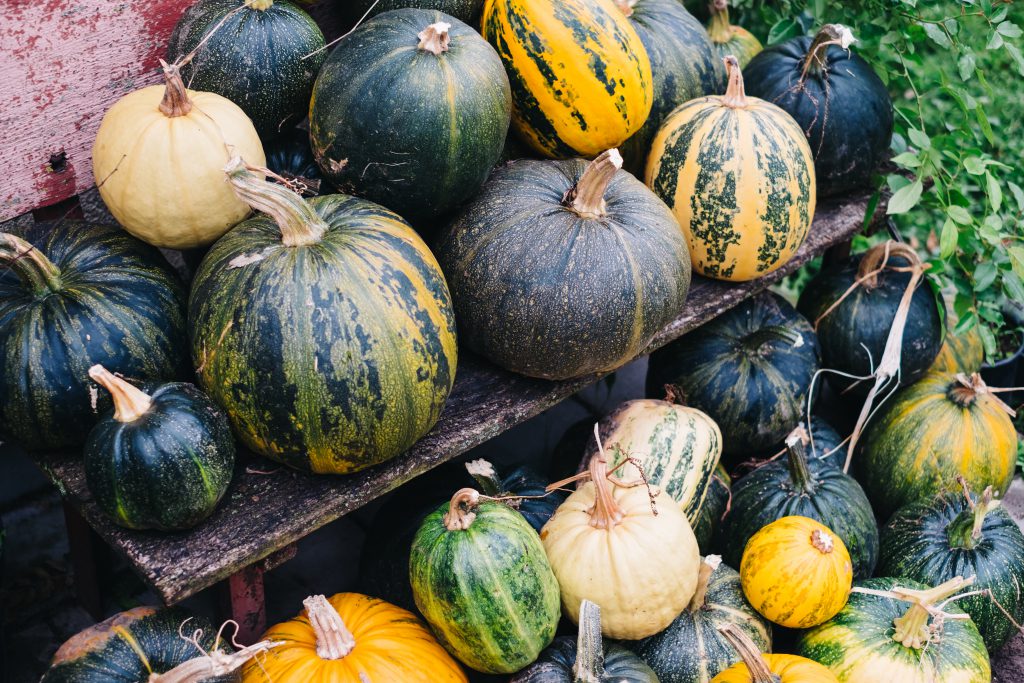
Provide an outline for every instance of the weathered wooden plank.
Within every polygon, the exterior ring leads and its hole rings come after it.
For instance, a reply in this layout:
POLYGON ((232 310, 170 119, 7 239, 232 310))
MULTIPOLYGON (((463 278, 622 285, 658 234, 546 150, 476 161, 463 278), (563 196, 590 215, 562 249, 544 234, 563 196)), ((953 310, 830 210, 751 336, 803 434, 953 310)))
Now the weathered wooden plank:
MULTIPOLYGON (((313 476, 290 471, 263 460, 252 460, 248 469, 240 465, 234 483, 215 516, 188 534, 137 533, 115 527, 99 513, 87 490, 79 454, 39 455, 37 460, 65 497, 130 564, 166 603, 175 603, 229 576, 378 497, 414 477, 524 421, 597 380, 597 376, 562 382, 534 380, 507 372, 467 353, 461 355, 456 384, 439 424, 408 453, 358 474, 343 477, 313 476)), ((650 350, 678 337, 774 283, 832 245, 848 239, 860 229, 868 198, 858 197, 821 207, 807 242, 787 266, 768 277, 751 283, 729 284, 696 278, 685 311, 656 338, 650 350)))

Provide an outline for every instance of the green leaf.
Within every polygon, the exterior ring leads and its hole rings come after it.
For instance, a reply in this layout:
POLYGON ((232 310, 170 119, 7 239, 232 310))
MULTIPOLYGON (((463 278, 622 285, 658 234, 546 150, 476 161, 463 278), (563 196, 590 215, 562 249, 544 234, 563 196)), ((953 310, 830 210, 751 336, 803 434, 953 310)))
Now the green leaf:
POLYGON ((976 59, 972 53, 965 53, 959 58, 958 65, 959 73, 963 81, 967 81, 972 77, 976 69, 976 59))
POLYGON ((997 180, 993 177, 991 173, 986 173, 986 192, 992 205, 992 209, 994 212, 998 212, 1002 203, 1002 190, 997 180))
POLYGON ((974 290, 978 292, 986 290, 993 284, 998 274, 998 270, 994 263, 988 262, 982 262, 976 269, 974 275, 974 290))
POLYGON ((1024 77, 1024 56, 1021 51, 1017 46, 1010 43, 1006 43, 1005 48, 1007 52, 1015 62, 1019 73, 1024 77))
POLYGON ((945 19, 942 23, 949 35, 954 36, 958 35, 959 30, 960 26, 958 21, 951 17, 945 19))
POLYGON ((910 128, 908 131, 908 135, 911 143, 920 149, 929 149, 931 145, 931 141, 929 137, 926 133, 915 128, 910 128))
POLYGON ((964 207, 956 205, 952 205, 947 208, 947 215, 954 221, 962 225, 970 225, 973 223, 973 219, 969 212, 964 207))
POLYGON ((940 257, 943 259, 948 259, 955 253, 959 236, 959 232, 955 223, 951 220, 947 218, 942 227, 940 238, 940 257))
POLYGON ((1007 249, 1013 271, 1020 277, 1024 278, 1024 246, 1014 245, 1007 249))
POLYGON ((789 38, 794 37, 800 33, 800 25, 794 18, 786 18, 778 21, 770 28, 767 41, 771 45, 781 42, 789 38))
POLYGON ((1008 7, 1005 5, 998 10, 988 19, 993 23, 997 24, 1005 19, 1008 13, 1008 7))
POLYGON ((1008 182, 1008 186, 1020 211, 1024 211, 1024 189, 1012 181, 1008 182))
POLYGON ((986 171, 987 165, 985 161, 975 156, 965 158, 963 164, 969 174, 974 175, 983 175, 986 171))
POLYGON ((916 168, 921 166, 921 161, 917 154, 910 152, 905 152, 894 157, 893 157, 892 161, 903 168, 916 168))
POLYGON ((928 23, 922 25, 927 36, 934 42, 940 46, 947 49, 951 48, 952 44, 946 32, 939 25, 928 23))
POLYGON ((986 49, 991 50, 998 49, 1003 46, 1004 42, 1002 34, 994 30, 986 46, 986 49))
POLYGON ((1024 301, 1024 283, 1016 272, 1011 271, 1003 273, 1002 280, 1003 288, 1009 298, 1015 301, 1024 301))
POLYGON ((923 190, 922 180, 918 179, 913 182, 901 188, 893 194, 889 201, 887 209, 887 215, 893 215, 906 213, 917 205, 921 197, 923 190))
POLYGON ((982 10, 986 15, 992 12, 992 0, 981 0, 980 2, 982 10))
POLYGON ((994 133, 983 107, 979 102, 975 108, 975 115, 983 134, 991 146, 996 144, 994 133))
POLYGON ((1024 35, 1024 31, 1017 25, 1010 21, 1004 21, 998 25, 996 29, 998 33, 1007 38, 1018 38, 1024 35))

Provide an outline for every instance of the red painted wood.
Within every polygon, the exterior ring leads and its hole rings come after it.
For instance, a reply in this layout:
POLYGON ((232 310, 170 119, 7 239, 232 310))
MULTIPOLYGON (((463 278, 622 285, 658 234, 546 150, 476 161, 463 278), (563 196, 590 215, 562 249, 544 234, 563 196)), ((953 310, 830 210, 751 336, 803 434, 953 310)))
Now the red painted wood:
POLYGON ((241 570, 229 577, 226 583, 229 605, 229 615, 239 626, 237 641, 243 645, 250 645, 258 641, 266 629, 266 611, 264 585, 264 568, 258 563, 241 570))

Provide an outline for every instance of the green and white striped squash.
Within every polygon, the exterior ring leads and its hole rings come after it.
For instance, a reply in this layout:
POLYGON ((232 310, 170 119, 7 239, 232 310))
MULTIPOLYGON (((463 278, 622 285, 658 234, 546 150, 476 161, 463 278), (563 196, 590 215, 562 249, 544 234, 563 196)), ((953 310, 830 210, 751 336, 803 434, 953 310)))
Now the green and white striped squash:
POLYGON ((426 245, 400 217, 378 205, 346 195, 326 195, 306 201, 286 188, 264 181, 236 158, 229 167, 228 179, 240 196, 264 213, 239 224, 216 243, 203 260, 194 280, 189 307, 193 356, 201 386, 227 412, 237 438, 251 450, 294 467, 318 473, 348 473, 379 463, 403 452, 432 427, 439 416, 454 379, 457 355, 453 311, 443 275, 426 245))

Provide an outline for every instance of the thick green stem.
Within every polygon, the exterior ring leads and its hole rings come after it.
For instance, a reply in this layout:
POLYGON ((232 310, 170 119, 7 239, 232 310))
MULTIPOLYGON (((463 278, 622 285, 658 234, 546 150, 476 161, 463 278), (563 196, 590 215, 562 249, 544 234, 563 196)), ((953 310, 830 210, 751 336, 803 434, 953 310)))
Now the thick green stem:
POLYGON ((739 64, 738 59, 732 55, 728 55, 723 59, 728 76, 728 83, 726 92, 720 101, 727 107, 735 109, 744 108, 749 104, 745 94, 745 87, 741 70, 739 64))
POLYGON ((606 208, 604 196, 609 184, 623 164, 623 160, 619 152, 615 148, 604 152, 589 163, 575 186, 567 192, 562 202, 583 218, 602 218, 606 212, 606 208))
POLYGON ((929 627, 931 611, 935 604, 954 595, 975 581, 973 577, 966 580, 961 577, 956 577, 932 589, 922 590, 896 588, 892 592, 898 599, 913 603, 903 616, 897 618, 893 621, 895 629, 892 638, 906 647, 921 650, 932 641, 932 634, 929 627))
POLYGON ((481 491, 485 496, 494 497, 500 496, 505 492, 499 479, 496 471, 491 463, 483 458, 465 463, 466 471, 471 475, 478 485, 481 491))
POLYGON ((853 41, 851 31, 841 24, 825 24, 819 31, 813 40, 807 52, 804 62, 801 75, 802 82, 809 73, 817 75, 822 73, 825 69, 827 64, 827 50, 830 45, 838 45, 845 48, 853 41))
POLYGON ((983 528, 986 516, 1000 506, 1000 501, 995 499, 993 486, 988 486, 983 492, 978 502, 974 503, 966 493, 969 507, 952 520, 946 529, 948 540, 951 548, 973 550, 983 538, 983 528))
POLYGON ((773 673, 756 645, 744 631, 737 625, 733 623, 728 623, 718 628, 719 632, 726 638, 739 655, 741 659, 748 669, 751 679, 751 683, 781 683, 781 678, 773 673))
POLYGON ((574 678, 574 683, 602 683, 605 677, 604 662, 604 650, 601 627, 600 612, 600 607, 591 601, 584 599, 580 606, 578 639, 577 646, 577 655, 573 670, 574 678))
POLYGON ((144 392, 128 382, 110 372, 101 365, 97 364, 91 367, 88 372, 91 378, 106 389, 112 396, 115 408, 114 419, 123 423, 132 422, 138 419, 149 410, 152 404, 152 398, 144 392))
POLYGON ((715 0, 709 4, 710 21, 707 30, 709 36, 713 43, 722 44, 729 42, 732 37, 733 31, 730 23, 728 5, 727 0, 715 0))
POLYGON ((40 297, 60 291, 61 287, 60 270, 38 249, 28 242, 10 233, 0 233, 0 268, 12 271, 19 279, 35 296, 40 297))
POLYGON ((290 247, 310 245, 320 241, 328 227, 312 206, 296 193, 280 185, 266 181, 264 176, 250 169, 240 157, 236 156, 230 160, 224 170, 232 187, 239 198, 253 208, 270 216, 279 227, 284 245, 290 247))
POLYGON ((789 471, 792 483, 797 490, 810 493, 815 489, 816 481, 809 468, 806 456, 806 445, 808 438, 807 432, 802 427, 798 427, 789 436, 786 441, 788 464, 789 471))

